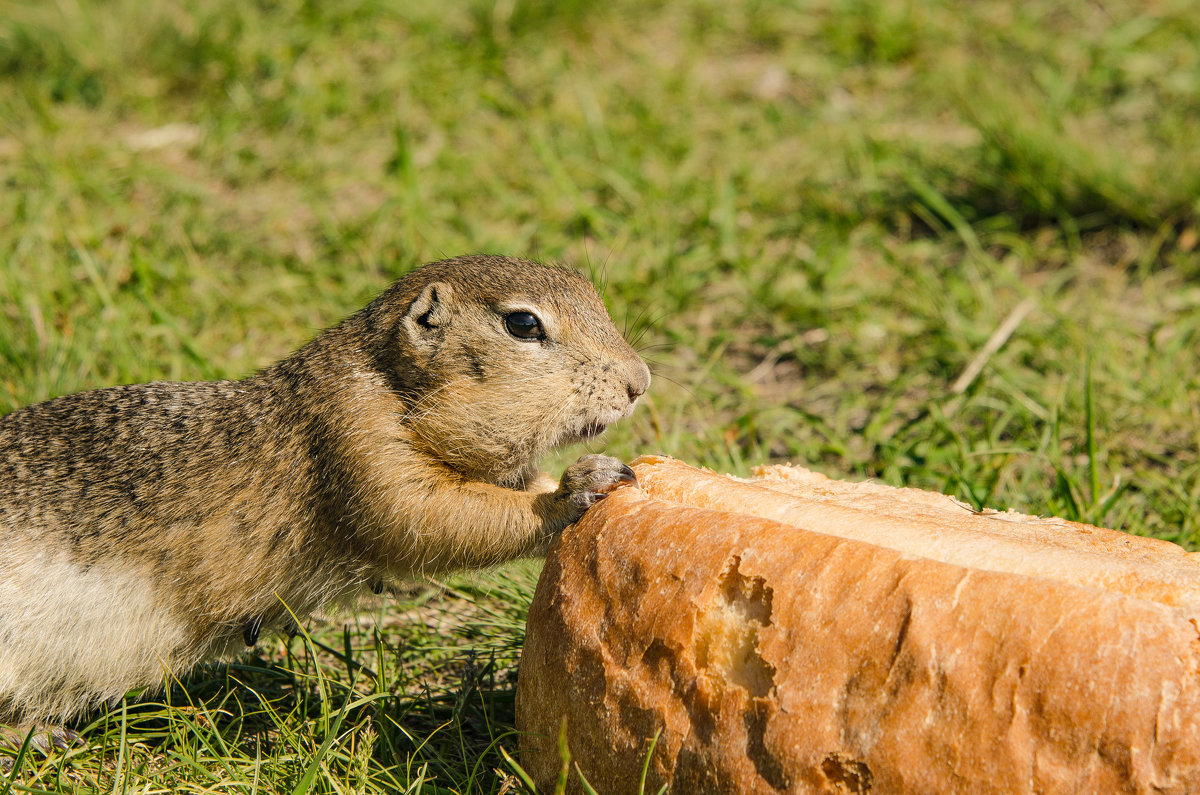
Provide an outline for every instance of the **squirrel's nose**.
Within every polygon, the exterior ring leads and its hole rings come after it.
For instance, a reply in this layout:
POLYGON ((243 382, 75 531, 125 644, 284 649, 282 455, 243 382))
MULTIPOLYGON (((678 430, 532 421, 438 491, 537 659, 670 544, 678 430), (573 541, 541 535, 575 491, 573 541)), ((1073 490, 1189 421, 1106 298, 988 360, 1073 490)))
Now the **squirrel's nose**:
POLYGON ((627 385, 627 393, 631 402, 637 399, 647 391, 651 378, 648 367, 644 363, 639 361, 640 368, 638 367, 627 385))

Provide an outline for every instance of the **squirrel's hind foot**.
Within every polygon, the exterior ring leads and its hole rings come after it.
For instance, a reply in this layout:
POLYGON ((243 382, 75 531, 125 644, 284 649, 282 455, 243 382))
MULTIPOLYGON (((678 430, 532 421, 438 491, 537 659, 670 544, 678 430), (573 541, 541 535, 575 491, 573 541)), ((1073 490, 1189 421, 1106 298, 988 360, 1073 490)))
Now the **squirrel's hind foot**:
POLYGON ((6 773, 10 771, 15 759, 24 746, 45 756, 56 750, 61 752, 84 744, 78 732, 64 726, 40 723, 19 725, 10 727, 0 726, 0 753, 0 770, 6 773))

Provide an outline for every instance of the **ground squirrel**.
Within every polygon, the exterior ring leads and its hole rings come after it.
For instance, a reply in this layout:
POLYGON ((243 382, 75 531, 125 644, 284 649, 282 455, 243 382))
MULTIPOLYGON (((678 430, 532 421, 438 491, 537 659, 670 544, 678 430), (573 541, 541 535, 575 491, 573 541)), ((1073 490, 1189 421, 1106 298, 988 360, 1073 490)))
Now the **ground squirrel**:
POLYGON ((0 723, 60 721, 206 661, 227 658, 255 643, 260 633, 281 630, 320 607, 351 604, 366 590, 405 575, 492 564, 538 551, 612 487, 634 477, 628 467, 608 456, 584 455, 558 481, 536 471, 536 460, 551 447, 595 437, 611 423, 629 415, 651 381, 647 367, 614 326, 590 281, 573 271, 504 257, 470 256, 429 264, 405 276, 367 306, 287 358, 242 381, 121 385, 54 399, 0 417, 0 723))

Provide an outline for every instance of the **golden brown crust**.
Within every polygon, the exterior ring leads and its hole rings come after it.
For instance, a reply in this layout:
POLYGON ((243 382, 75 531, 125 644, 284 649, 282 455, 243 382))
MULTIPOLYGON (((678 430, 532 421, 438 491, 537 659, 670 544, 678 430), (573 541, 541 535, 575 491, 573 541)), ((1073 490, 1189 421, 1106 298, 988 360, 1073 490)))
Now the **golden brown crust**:
MULTIPOLYGON (((1200 611, 1191 600, 1175 606, 1141 595, 1049 577, 970 567, 750 515, 749 485, 685 468, 677 462, 644 459, 634 464, 642 489, 619 490, 564 533, 549 558, 531 609, 518 693, 523 764, 540 785, 557 775, 559 760, 553 741, 565 715, 571 752, 592 785, 602 792, 633 792, 651 737, 661 731, 650 769, 650 791, 669 781, 677 792, 1191 792, 1200 786, 1200 611), (679 503, 706 501, 736 504, 736 512, 679 503)), ((1136 539, 1126 560, 1188 561, 1188 556, 1136 539)), ((925 498, 892 490, 897 512, 929 508, 925 498)), ((886 487, 871 486, 877 500, 887 498, 886 487)), ((800 476, 834 492, 842 487, 800 476)))

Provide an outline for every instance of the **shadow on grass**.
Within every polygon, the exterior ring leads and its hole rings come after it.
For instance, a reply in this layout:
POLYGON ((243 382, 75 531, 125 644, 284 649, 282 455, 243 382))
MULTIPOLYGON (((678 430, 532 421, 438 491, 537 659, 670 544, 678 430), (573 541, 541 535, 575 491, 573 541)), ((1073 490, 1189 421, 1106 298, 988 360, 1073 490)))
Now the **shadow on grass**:
MULTIPOLYGON (((470 604, 454 626, 431 629, 425 621, 397 621, 393 612, 380 613, 381 620, 371 627, 346 627, 274 642, 233 663, 205 667, 161 693, 139 700, 136 694, 70 726, 82 736, 78 746, 49 754, 27 753, 14 772, 0 778, 0 790, 7 779, 20 785, 13 792, 119 790, 131 784, 183 791, 202 781, 239 791, 306 793, 427 791, 494 792, 517 783, 508 773, 501 746, 515 758, 517 742, 513 729, 519 634, 480 636, 470 604)), ((463 609, 456 596, 438 609, 463 609)))

